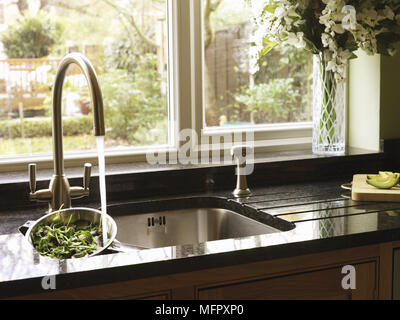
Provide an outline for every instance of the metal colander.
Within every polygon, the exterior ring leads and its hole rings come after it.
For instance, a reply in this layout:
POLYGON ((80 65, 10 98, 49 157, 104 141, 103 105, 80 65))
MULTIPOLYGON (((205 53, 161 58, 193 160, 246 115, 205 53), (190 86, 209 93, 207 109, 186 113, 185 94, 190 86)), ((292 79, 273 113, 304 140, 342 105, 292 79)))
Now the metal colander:
MULTIPOLYGON (((24 226, 20 227, 20 231, 24 234, 27 241, 33 246, 31 236, 37 229, 42 223, 48 224, 65 222, 66 223, 74 223, 78 221, 92 223, 96 225, 101 225, 101 213, 99 210, 88 208, 69 208, 50 213, 46 215, 35 221, 28 221, 24 226)), ((108 241, 106 245, 100 248, 95 252, 89 256, 94 256, 100 254, 112 245, 117 240, 115 240, 117 233, 117 226, 114 220, 110 215, 106 215, 106 221, 107 225, 108 235, 107 239, 108 241)))

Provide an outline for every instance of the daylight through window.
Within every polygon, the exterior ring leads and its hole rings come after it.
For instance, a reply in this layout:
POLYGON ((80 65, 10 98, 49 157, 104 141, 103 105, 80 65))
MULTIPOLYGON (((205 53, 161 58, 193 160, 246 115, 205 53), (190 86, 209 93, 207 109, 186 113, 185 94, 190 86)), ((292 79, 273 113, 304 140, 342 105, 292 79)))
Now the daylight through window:
MULTIPOLYGON (((51 91, 57 66, 61 58, 71 52, 80 52, 86 55, 96 68, 103 94, 107 132, 106 143, 107 148, 124 149, 138 146, 161 145, 168 143, 168 87, 167 66, 168 56, 166 0, 61 0, 57 1, 39 0, 0 0, 0 54, 0 156, 46 153, 52 153, 51 102, 51 91)), ((64 151, 95 150, 90 100, 85 78, 77 67, 72 67, 68 72, 63 92, 64 151)))
POLYGON ((258 15, 265 1, 261 0, 203 0, 204 14, 204 76, 205 98, 205 122, 207 127, 229 127, 262 125, 269 124, 306 122, 311 121, 312 91, 312 55, 304 51, 291 47, 280 47, 275 49, 259 61, 259 51, 255 45, 259 33, 258 27, 253 18, 258 15))
MULTIPOLYGON (((106 130, 106 147, 117 155, 129 153, 136 147, 177 147, 174 128, 216 129, 259 128, 264 136, 254 138, 261 141, 286 137, 267 137, 268 125, 288 124, 295 127, 302 123, 309 124, 311 120, 312 92, 312 58, 310 54, 292 47, 277 47, 266 56, 258 60, 259 49, 255 45, 258 35, 262 33, 254 20, 263 4, 263 0, 190 0, 184 1, 150 0, 0 0, 0 158, 7 162, 9 158, 52 153, 51 96, 57 65, 68 52, 81 52, 87 56, 97 71, 104 99, 106 130), (194 103, 181 94, 194 89, 204 92, 191 92, 189 97, 197 99, 194 103), (186 80, 190 77, 203 86, 188 86, 186 80), (196 43, 194 57, 181 56, 190 54, 191 43, 196 43), (203 30, 189 34, 194 39, 188 39, 188 30, 200 30, 200 18, 203 30), (186 17, 191 17, 190 8, 197 8, 192 21, 186 17), (195 112, 188 106, 195 105, 195 112)), ((77 67, 70 67, 63 88, 63 108, 64 151, 79 154, 86 150, 95 150, 96 144, 93 134, 92 113, 86 80, 77 67)), ((304 131, 302 138, 310 133, 304 131)))

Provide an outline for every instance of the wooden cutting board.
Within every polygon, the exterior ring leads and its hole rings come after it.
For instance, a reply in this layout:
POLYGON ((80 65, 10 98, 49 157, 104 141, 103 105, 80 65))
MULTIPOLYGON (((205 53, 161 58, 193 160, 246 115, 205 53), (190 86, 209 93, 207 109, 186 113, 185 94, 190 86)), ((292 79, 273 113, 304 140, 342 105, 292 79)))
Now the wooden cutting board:
POLYGON ((370 185, 366 182, 367 178, 367 175, 355 175, 353 179, 352 190, 352 200, 357 201, 365 201, 388 202, 400 202, 400 187, 395 187, 391 189, 386 190, 377 188, 370 185))

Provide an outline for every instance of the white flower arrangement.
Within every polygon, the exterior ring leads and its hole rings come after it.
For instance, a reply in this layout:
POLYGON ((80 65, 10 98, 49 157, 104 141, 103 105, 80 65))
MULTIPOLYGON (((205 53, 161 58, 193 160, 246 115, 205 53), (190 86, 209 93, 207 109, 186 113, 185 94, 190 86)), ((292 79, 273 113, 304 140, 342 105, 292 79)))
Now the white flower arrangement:
POLYGON ((265 0, 263 12, 255 19, 263 31, 262 47, 260 51, 260 56, 264 56, 277 45, 288 44, 301 49, 306 49, 319 56, 325 71, 333 71, 338 82, 345 78, 346 70, 349 59, 356 58, 355 51, 362 48, 368 55, 380 54, 391 55, 396 54, 396 45, 400 40, 400 0, 265 0))

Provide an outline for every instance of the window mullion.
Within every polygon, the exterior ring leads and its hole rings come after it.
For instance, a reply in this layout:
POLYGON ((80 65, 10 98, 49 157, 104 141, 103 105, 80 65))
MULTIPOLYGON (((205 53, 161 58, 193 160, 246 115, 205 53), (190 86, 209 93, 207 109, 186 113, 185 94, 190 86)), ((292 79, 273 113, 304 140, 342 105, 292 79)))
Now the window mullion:
MULTIPOLYGON (((185 136, 189 129, 192 136, 193 151, 200 141, 202 126, 202 96, 203 92, 202 87, 202 28, 201 1, 197 0, 176 0, 177 12, 177 47, 178 61, 177 59, 179 78, 178 83, 179 109, 177 119, 178 132, 183 134, 181 139, 185 139, 185 136)), ((188 141, 179 141, 179 133, 177 136, 177 145, 183 145, 188 141)))
POLYGON ((192 72, 192 59, 191 36, 191 1, 185 0, 176 0, 177 12, 177 50, 178 84, 179 110, 177 118, 179 131, 186 129, 190 129, 192 126, 192 88, 191 84, 192 72))

